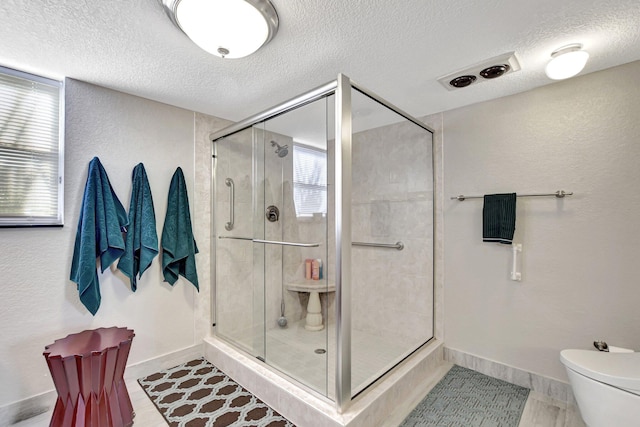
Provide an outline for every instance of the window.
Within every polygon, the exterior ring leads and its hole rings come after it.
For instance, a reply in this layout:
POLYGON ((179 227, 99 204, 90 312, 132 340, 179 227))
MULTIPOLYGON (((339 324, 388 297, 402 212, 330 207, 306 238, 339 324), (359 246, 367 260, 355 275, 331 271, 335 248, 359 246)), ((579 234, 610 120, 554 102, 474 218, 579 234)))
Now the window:
POLYGON ((63 225, 63 138, 64 86, 63 82, 49 79, 6 68, 0 66, 0 227, 63 225))
POLYGON ((327 156, 326 151, 296 144, 295 143, 293 151, 293 166, 294 200, 295 208, 297 217, 309 217, 316 213, 321 213, 326 214, 327 210, 327 156))

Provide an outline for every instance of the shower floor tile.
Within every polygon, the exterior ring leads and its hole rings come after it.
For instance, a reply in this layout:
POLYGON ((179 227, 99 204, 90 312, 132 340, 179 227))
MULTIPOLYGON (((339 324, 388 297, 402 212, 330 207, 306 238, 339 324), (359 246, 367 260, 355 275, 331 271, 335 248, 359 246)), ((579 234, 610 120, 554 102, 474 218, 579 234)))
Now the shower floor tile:
MULTIPOLYGON (((309 331, 304 328, 305 320, 291 323, 287 328, 267 330, 266 353, 265 361, 270 365, 311 388, 332 398, 335 390, 335 369, 336 333, 333 324, 321 331, 309 331), (324 350, 327 352, 319 354, 315 350, 324 350)), ((410 342, 405 338, 393 336, 381 336, 356 330, 352 334, 352 389, 355 394, 383 374, 423 343, 421 342, 410 342)))

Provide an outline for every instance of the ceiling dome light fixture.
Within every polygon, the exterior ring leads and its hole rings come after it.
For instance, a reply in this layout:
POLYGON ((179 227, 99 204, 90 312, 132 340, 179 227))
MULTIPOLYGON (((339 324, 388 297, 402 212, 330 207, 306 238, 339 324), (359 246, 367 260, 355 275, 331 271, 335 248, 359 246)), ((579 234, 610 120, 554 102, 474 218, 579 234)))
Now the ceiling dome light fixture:
POLYGON ((275 9, 269 0, 159 0, 173 23, 179 28, 198 46, 209 53, 224 58, 240 58, 248 56, 270 41, 277 33, 279 20, 275 9))
POLYGON ((552 59, 547 65, 545 69, 546 74, 550 79, 557 80, 567 79, 576 75, 582 71, 585 66, 589 56, 588 52, 584 51, 581 44, 571 44, 555 50, 551 55, 552 59))

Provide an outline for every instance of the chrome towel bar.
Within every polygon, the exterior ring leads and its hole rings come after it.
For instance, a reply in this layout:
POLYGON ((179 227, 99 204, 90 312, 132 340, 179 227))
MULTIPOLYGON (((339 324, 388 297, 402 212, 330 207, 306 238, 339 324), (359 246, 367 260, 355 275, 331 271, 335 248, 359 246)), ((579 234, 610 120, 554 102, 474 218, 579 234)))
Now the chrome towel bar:
MULTIPOLYGON (((557 198, 563 198, 566 196, 570 196, 574 194, 573 192, 565 192, 564 190, 560 190, 553 193, 531 194, 517 194, 517 197, 545 197, 554 196, 557 198)), ((463 201, 467 199, 483 199, 485 196, 469 196, 460 195, 456 196, 450 197, 451 200, 463 201)))
POLYGON ((394 244, 373 243, 357 242, 352 242, 352 245, 355 246, 378 247, 383 248, 389 248, 393 249, 402 250, 404 249, 404 244, 400 241, 399 241, 394 244))

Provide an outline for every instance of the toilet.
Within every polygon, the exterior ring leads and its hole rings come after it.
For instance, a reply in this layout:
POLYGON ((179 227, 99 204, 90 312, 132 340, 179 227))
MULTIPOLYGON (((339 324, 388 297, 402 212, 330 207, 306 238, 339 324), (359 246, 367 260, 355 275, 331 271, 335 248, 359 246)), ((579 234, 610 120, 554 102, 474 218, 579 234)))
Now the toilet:
POLYGON ((572 390, 584 422, 590 427, 613 427, 640 426, 640 352, 628 353, 620 353, 573 349, 561 351, 560 358, 566 368, 572 390))

